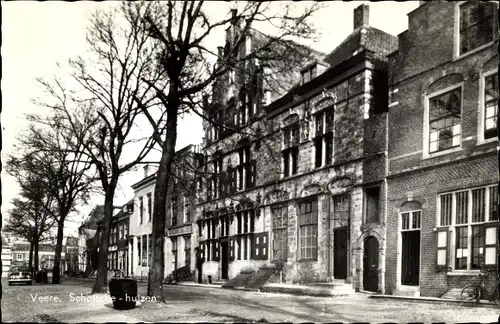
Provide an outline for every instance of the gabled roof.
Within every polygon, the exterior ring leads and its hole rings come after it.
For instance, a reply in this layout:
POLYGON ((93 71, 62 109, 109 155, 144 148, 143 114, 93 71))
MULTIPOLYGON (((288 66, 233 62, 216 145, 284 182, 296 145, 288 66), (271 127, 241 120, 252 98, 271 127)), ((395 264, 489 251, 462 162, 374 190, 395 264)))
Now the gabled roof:
POLYGON ((11 247, 7 240, 2 234, 1 236, 2 244, 2 248, 8 248, 10 249, 11 247))
POLYGON ((104 205, 96 205, 90 213, 86 220, 85 220, 79 228, 80 232, 83 228, 87 228, 96 230, 97 228, 97 223, 103 219, 104 217, 104 205))
POLYGON ((365 25, 364 25, 357 28, 324 59, 333 67, 365 49, 374 52, 376 55, 384 57, 393 52, 398 48, 398 38, 381 30, 365 25))

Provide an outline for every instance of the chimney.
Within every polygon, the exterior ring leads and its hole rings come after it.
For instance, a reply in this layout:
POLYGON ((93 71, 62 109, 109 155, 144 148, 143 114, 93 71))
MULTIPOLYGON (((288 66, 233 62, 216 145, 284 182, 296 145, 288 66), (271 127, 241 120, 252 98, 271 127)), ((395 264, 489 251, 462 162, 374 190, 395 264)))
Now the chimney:
POLYGON ((149 165, 146 165, 143 167, 144 171, 144 178, 145 178, 149 176, 149 165))
POLYGON ((237 9, 231 9, 232 20, 233 24, 237 15, 237 9))
POLYGON ((356 29, 361 26, 365 25, 369 25, 369 6, 364 4, 363 4, 354 9, 353 21, 354 23, 354 29, 356 29))
POLYGON ((224 48, 223 46, 219 46, 217 47, 218 51, 218 53, 219 59, 218 57, 219 61, 223 56, 223 52, 224 48))

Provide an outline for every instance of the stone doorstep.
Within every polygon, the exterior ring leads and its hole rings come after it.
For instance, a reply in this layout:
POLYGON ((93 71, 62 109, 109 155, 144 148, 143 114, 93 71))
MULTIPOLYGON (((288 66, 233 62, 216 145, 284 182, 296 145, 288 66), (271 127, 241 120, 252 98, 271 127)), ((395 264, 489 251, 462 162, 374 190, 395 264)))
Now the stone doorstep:
POLYGON ((480 300, 479 303, 471 302, 462 302, 457 299, 449 299, 434 297, 423 297, 403 296, 389 295, 376 294, 372 295, 369 295, 369 298, 380 299, 394 299, 411 301, 428 302, 436 302, 440 303, 447 304, 459 305, 469 307, 474 307, 478 306, 480 307, 499 308, 499 305, 492 304, 488 301, 484 300, 480 300))

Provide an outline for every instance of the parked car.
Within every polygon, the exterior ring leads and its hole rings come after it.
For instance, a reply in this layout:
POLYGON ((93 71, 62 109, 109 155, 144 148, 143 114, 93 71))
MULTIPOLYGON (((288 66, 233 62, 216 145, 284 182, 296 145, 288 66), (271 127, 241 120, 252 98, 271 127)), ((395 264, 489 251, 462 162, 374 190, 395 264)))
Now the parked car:
POLYGON ((32 285, 32 281, 33 277, 32 272, 26 267, 16 266, 12 266, 9 272, 8 277, 8 282, 9 286, 13 284, 14 283, 24 283, 30 285, 32 285))

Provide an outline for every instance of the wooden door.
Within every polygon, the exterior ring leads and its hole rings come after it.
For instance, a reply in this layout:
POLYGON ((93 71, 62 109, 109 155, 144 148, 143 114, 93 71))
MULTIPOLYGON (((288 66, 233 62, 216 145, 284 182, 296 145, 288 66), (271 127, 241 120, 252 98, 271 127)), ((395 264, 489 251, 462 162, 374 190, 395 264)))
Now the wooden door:
POLYGON ((364 290, 368 291, 377 292, 378 288, 378 277, 379 255, 379 244, 376 238, 370 235, 364 242, 363 272, 363 286, 364 290))
POLYGON ((408 285, 419 286, 420 255, 420 230, 416 230, 414 231, 406 231, 402 232, 402 260, 401 285, 408 285))
POLYGON ((229 256, 228 241, 224 241, 226 242, 221 242, 221 279, 228 279, 228 270, 229 256))
POLYGON ((348 232, 347 228, 334 229, 334 279, 346 279, 348 270, 347 264, 348 260, 348 232))

